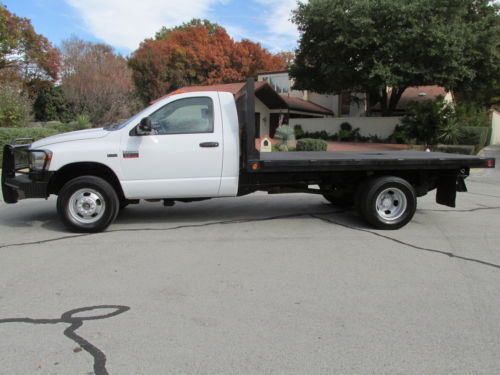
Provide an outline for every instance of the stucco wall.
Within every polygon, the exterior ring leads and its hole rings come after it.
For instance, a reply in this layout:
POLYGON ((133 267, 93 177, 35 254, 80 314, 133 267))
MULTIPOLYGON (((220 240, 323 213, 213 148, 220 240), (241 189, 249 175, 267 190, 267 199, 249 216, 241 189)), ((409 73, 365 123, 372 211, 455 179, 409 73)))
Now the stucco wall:
POLYGON ((337 95, 323 95, 312 92, 309 92, 309 100, 314 103, 329 109, 335 113, 335 116, 338 116, 339 106, 339 96, 337 95))
POLYGON ((331 134, 337 133, 340 129, 340 125, 344 122, 349 122, 354 129, 359 127, 361 136, 376 135, 381 138, 387 138, 393 133, 396 126, 400 123, 401 117, 342 117, 340 118, 301 119, 299 118, 290 120, 290 124, 292 127, 296 125, 301 125, 304 131, 313 132, 324 130, 331 134))
POLYGON ((492 116, 492 127, 491 144, 493 145, 497 144, 500 144, 500 113, 496 111, 493 111, 492 116))
POLYGON ((261 138, 265 137, 269 135, 269 130, 270 112, 268 108, 257 98, 255 98, 255 111, 256 113, 260 113, 260 134, 261 138))

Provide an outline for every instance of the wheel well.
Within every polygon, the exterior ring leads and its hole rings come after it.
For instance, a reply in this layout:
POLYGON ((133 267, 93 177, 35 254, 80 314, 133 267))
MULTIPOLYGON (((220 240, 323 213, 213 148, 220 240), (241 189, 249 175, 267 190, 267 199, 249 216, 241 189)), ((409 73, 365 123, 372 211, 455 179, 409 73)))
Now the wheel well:
POLYGON ((58 194, 61 189, 66 183, 74 178, 87 175, 90 175, 102 178, 112 185, 118 195, 119 199, 121 200, 125 199, 121 185, 116 175, 112 169, 103 164, 92 162, 80 162, 66 165, 58 170, 52 177, 50 181, 48 190, 49 194, 58 194))

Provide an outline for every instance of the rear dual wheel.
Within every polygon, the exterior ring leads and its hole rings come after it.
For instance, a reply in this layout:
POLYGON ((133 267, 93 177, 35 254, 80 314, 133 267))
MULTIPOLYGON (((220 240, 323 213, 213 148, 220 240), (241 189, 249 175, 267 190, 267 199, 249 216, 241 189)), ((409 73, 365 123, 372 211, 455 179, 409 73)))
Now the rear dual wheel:
POLYGON ((416 211, 417 203, 416 194, 412 185, 402 178, 389 176, 375 178, 370 180, 359 188, 356 198, 356 208, 360 216, 373 226, 379 229, 384 229, 388 230, 401 228, 411 221, 416 211))

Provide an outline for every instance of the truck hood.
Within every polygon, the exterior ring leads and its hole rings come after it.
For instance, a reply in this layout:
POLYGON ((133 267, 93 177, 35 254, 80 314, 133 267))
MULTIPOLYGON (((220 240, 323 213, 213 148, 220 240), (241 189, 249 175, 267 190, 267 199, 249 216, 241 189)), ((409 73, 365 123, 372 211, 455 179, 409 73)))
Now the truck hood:
POLYGON ((108 135, 110 131, 107 131, 102 128, 98 128, 96 129, 90 129, 82 130, 66 133, 59 134, 42 139, 35 142, 31 145, 31 149, 36 149, 44 147, 50 145, 65 142, 92 139, 102 138, 108 135))

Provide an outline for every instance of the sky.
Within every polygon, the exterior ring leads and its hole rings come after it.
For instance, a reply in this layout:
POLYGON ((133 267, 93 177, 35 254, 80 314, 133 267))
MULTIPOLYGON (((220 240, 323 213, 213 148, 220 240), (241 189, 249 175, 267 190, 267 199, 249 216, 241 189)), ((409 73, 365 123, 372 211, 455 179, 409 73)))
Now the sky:
POLYGON ((298 31, 290 20, 292 11, 296 6, 298 0, 0 0, 12 12, 19 16, 29 18, 38 34, 42 34, 58 47, 62 40, 75 36, 90 41, 107 43, 115 48, 121 54, 128 55, 136 49, 142 40, 152 37, 163 26, 172 27, 195 18, 206 18, 223 26, 235 40, 246 38, 260 43, 272 52, 292 51, 297 47, 298 31))

